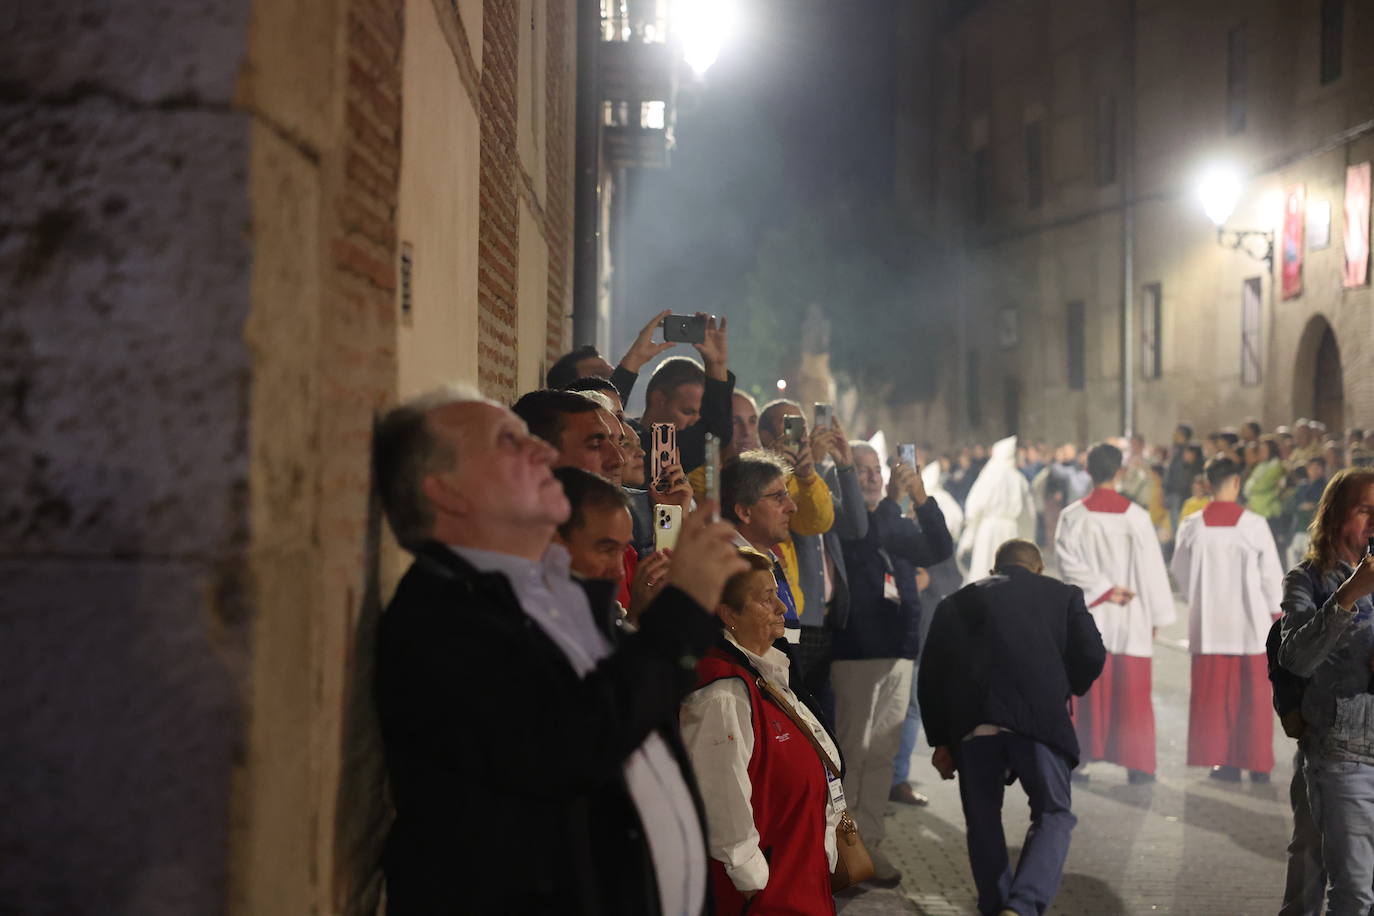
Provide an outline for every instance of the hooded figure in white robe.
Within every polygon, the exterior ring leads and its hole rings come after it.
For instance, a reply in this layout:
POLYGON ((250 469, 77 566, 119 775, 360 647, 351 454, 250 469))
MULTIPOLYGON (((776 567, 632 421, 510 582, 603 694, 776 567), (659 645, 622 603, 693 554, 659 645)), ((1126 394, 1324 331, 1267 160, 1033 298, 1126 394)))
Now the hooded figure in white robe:
POLYGON ((952 539, 957 542, 960 537, 964 522, 964 511, 955 498, 944 488, 942 480, 942 466, 937 459, 928 463, 921 471, 924 488, 928 496, 934 499, 944 515, 946 526, 952 539))
POLYGON ((957 552, 964 569, 966 583, 985 578, 992 570, 997 547, 1012 538, 1033 539, 1035 529, 1035 510, 1028 483, 1015 464, 1017 438, 1013 436, 999 441, 992 447, 989 459, 969 492, 964 507, 964 527, 957 552))

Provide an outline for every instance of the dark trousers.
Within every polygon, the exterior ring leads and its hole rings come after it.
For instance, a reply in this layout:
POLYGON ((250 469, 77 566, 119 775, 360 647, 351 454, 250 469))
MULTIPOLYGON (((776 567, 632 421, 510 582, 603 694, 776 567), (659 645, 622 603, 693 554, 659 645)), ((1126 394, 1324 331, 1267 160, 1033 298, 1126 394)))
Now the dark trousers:
POLYGON ((1010 908, 1022 916, 1044 913, 1058 889, 1076 817, 1071 811, 1070 762, 1046 745, 1015 733, 1004 732, 960 742, 955 748, 959 787, 967 828, 968 849, 981 914, 995 914, 1010 908), (1001 816, 1007 771, 1014 773, 1030 800, 1031 820, 1014 874, 1011 870, 1001 816))
POLYGON ((793 650, 792 657, 803 686, 820 705, 823 712, 828 718, 828 724, 833 730, 835 723, 835 699, 830 683, 832 640, 830 631, 823 627, 801 626, 799 642, 793 650))

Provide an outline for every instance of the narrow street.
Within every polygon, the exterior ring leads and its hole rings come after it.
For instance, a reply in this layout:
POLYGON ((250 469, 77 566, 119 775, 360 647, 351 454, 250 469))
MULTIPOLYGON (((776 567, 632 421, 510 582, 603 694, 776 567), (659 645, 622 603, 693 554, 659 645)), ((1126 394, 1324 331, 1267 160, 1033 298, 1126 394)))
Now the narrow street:
MULTIPOLYGON (((1208 778, 1204 769, 1185 766, 1189 675, 1186 611, 1180 606, 1179 621, 1158 637, 1154 665, 1154 704, 1157 718, 1159 777, 1155 785, 1129 786, 1122 768, 1103 763, 1089 764, 1090 782, 1074 784, 1074 808, 1079 818, 1062 887, 1049 913, 1058 916, 1099 916, 1159 913, 1174 916, 1273 916, 1281 900, 1290 817, 1287 795, 1294 744, 1275 726, 1276 769, 1269 784, 1221 783, 1208 778)), ((929 763, 929 747, 919 744, 911 774, 932 804, 924 809, 893 805, 889 809, 887 849, 905 878, 898 890, 873 890, 837 903, 844 916, 880 916, 915 913, 930 916, 973 915, 975 894, 964 847, 964 825, 955 782, 941 783, 929 763)), ((1024 796, 1015 785, 1009 789, 1004 821, 1014 860, 1027 824, 1024 796)))

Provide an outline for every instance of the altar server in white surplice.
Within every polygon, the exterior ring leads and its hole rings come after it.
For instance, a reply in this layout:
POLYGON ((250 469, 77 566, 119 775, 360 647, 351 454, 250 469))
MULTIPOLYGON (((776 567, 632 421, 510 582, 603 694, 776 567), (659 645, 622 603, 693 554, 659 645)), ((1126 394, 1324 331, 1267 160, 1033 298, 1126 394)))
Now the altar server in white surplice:
POLYGON ((1284 572, 1266 519, 1236 503, 1241 487, 1241 466, 1228 458, 1213 458, 1204 469, 1214 496, 1212 503, 1180 523, 1171 569, 1190 608, 1191 689, 1187 764, 1213 767, 1212 778, 1235 782, 1243 769, 1263 780, 1273 768, 1272 712, 1265 643, 1274 619, 1280 614, 1284 572))
POLYGON ((1146 510, 1115 491, 1121 475, 1122 452, 1114 446, 1103 442, 1090 449, 1087 464, 1095 487, 1085 498, 1068 506, 1060 515, 1054 540, 1062 580, 1081 588, 1108 653, 1103 673, 1078 704, 1074 717, 1084 760, 1102 760, 1126 766, 1132 783, 1153 781, 1156 763, 1155 721, 1151 701, 1153 634, 1157 628, 1174 622, 1177 613, 1156 531, 1146 510))
POLYGON ((1027 480, 1015 465, 1017 437, 1013 436, 999 441, 992 447, 989 458, 969 492, 964 505, 964 528, 957 554, 964 568, 966 583, 983 579, 991 573, 997 548, 1009 539, 1034 539, 1035 509, 1027 480))

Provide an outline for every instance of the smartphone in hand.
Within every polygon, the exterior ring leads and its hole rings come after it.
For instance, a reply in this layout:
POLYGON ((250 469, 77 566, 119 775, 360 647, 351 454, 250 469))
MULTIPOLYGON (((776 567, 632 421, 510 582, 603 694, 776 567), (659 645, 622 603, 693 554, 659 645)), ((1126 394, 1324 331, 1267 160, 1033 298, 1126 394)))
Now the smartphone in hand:
POLYGON ((813 416, 815 428, 820 429, 825 427, 834 425, 834 410, 832 404, 816 402, 813 406, 813 416))
POLYGON ((701 315, 683 315, 671 314, 663 319, 663 338, 665 342, 681 342, 697 344, 705 342, 705 338, 707 323, 706 317, 701 315))
POLYGON ((914 443, 903 443, 898 445, 898 457, 899 461, 914 470, 919 470, 916 466, 916 449, 914 443))
POLYGON ((655 551, 670 550, 675 548, 681 528, 682 518, 682 508, 675 505, 656 504, 654 508, 654 531, 655 551))
POLYGON ((666 492, 667 482, 664 476, 664 469, 669 466, 678 463, 678 449, 676 441, 676 427, 669 423, 655 423, 652 427, 651 449, 652 465, 651 485, 660 492, 666 492))
POLYGON ((806 426, 804 418, 799 416, 786 416, 784 420, 783 437, 790 443, 791 447, 799 449, 805 440, 805 432, 806 426))

